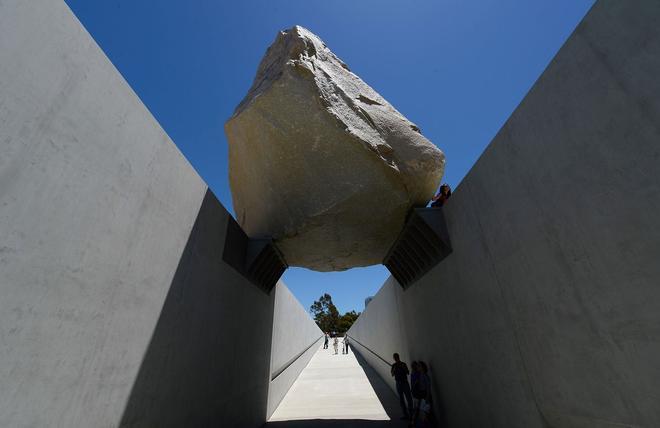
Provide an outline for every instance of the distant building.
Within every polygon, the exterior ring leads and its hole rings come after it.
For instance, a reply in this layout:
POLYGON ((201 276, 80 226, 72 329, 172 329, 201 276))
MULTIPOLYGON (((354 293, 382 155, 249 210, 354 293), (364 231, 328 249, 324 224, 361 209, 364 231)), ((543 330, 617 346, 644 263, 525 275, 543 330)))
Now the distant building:
POLYGON ((368 296, 370 297, 365 298, 365 310, 367 306, 373 299, 373 296, 368 296))

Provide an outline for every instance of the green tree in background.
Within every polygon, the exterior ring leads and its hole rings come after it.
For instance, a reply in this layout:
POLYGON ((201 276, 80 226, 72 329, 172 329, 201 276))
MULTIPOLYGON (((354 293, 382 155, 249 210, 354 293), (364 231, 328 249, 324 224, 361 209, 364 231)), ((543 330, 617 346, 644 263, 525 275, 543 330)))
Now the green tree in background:
POLYGON ((344 334, 353 324, 360 314, 353 311, 347 312, 343 315, 340 316, 336 306, 332 303, 332 298, 329 294, 325 293, 318 300, 314 301, 310 308, 310 312, 311 312, 315 321, 321 330, 325 332, 335 332, 339 334, 344 334))
POLYGON ((340 333, 344 333, 348 331, 353 324, 357 319, 360 314, 354 311, 350 311, 341 316, 339 320, 337 329, 340 333))
POLYGON ((329 332, 337 331, 337 327, 339 322, 339 312, 333 303, 330 295, 326 293, 317 300, 311 305, 310 310, 317 324, 322 331, 329 332))

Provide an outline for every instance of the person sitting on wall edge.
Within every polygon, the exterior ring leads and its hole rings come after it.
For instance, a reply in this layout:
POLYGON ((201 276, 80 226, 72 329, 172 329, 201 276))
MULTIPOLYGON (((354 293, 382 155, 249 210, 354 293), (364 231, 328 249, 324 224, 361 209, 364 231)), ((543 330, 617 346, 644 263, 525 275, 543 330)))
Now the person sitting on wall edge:
POLYGON ((440 190, 438 194, 432 198, 432 202, 431 207, 442 207, 447 201, 451 196, 451 189, 449 185, 445 183, 445 184, 441 185, 440 190))

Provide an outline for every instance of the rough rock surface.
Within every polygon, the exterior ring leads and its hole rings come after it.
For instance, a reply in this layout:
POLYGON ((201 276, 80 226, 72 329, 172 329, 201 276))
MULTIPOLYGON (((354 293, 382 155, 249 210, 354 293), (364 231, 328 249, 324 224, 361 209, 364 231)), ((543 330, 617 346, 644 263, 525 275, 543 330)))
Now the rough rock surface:
POLYGON ((229 143, 229 172, 234 208, 238 221, 250 236, 273 236, 289 264, 321 271, 333 271, 380 263, 403 226, 406 214, 412 206, 424 206, 432 196, 444 172, 444 154, 424 137, 416 126, 405 118, 334 55, 316 35, 298 25, 291 29, 280 32, 260 63, 253 85, 224 127, 229 143))

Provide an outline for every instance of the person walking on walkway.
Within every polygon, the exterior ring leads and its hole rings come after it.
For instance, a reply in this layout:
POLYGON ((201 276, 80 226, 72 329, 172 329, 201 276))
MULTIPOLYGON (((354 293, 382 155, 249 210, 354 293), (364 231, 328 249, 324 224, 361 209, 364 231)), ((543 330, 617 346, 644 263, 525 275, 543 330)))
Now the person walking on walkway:
POLYGON ((400 404, 403 411, 404 415, 401 419, 409 419, 413 409, 413 406, 410 387, 408 380, 409 371, 407 365, 401 361, 398 353, 393 354, 394 363, 391 367, 391 374, 395 379, 396 385, 396 389, 400 399, 400 404))
POLYGON ((342 353, 344 354, 348 354, 349 352, 349 338, 346 334, 343 339, 343 348, 344 348, 342 353))
POLYGON ((339 338, 335 337, 333 342, 334 352, 335 355, 338 354, 338 339, 339 338))
POLYGON ((328 349, 329 337, 327 332, 325 332, 324 335, 324 344, 323 349, 328 349))

